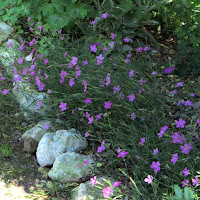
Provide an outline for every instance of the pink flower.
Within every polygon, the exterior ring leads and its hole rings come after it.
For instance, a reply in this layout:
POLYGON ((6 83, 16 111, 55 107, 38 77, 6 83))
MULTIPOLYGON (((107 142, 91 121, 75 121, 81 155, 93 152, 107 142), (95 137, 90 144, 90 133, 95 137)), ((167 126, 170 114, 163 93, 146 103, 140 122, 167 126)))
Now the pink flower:
POLYGON ((65 52, 64 55, 64 57, 66 57, 68 53, 69 52, 65 52))
POLYGON ((93 187, 96 183, 97 185, 96 178, 98 177, 94 176, 93 178, 90 178, 91 186, 93 187))
POLYGON ((182 186, 182 188, 183 188, 189 184, 189 179, 187 179, 181 182, 182 186))
POLYGON ((92 123, 94 119, 92 116, 90 117, 88 117, 88 121, 89 119, 88 124, 92 124, 92 123))
POLYGON ((47 92, 49 94, 52 92, 49 88, 47 92))
POLYGON ((174 154, 172 154, 172 158, 171 161, 174 165, 178 160, 178 153, 174 154))
POLYGON ((114 40, 117 35, 118 34, 111 33, 111 39, 114 40))
POLYGON ((104 108, 106 109, 110 109, 112 104, 110 101, 108 101, 104 103, 104 108))
POLYGON ((141 141, 139 143, 140 146, 144 144, 145 142, 145 137, 141 138, 141 141))
POLYGON ((92 102, 91 98, 88 98, 83 101, 87 104, 93 103, 92 102))
POLYGON ((149 175, 148 174, 147 178, 144 179, 145 182, 149 184, 151 184, 153 180, 153 177, 149 175))
POLYGON ((67 109, 67 107, 66 109, 67 103, 65 103, 61 102, 59 108, 61 108, 61 111, 63 111, 67 109))
POLYGON ((71 63, 73 66, 77 64, 78 58, 76 57, 72 57, 71 63))
POLYGON ((107 48, 104 44, 103 51, 105 51, 106 53, 107 49, 107 48))
POLYGON ((89 160, 85 160, 87 161, 84 161, 84 163, 87 167, 89 163, 89 160))
POLYGON ((193 186, 199 186, 198 177, 196 175, 195 178, 192 179, 193 186))
POLYGON ((89 133, 87 131, 85 134, 85 137, 89 137, 89 133))
POLYGON ((143 49, 141 46, 139 47, 135 50, 139 53, 140 53, 144 50, 143 49))
POLYGON ((156 155, 158 154, 158 148, 157 148, 153 150, 153 154, 156 155))
POLYGON ((19 56, 18 63, 21 64, 23 63, 23 56, 21 59, 19 56))
POLYGON ((75 78, 71 78, 69 82, 69 86, 71 87, 75 84, 74 79, 75 78))
POLYGON ((179 121, 176 121, 176 127, 179 128, 179 127, 184 128, 184 126, 186 122, 180 118, 179 121))
POLYGON ((182 172, 186 178, 189 174, 190 170, 187 169, 187 167, 185 168, 184 169, 182 172))
POLYGON ((182 150, 182 153, 187 154, 191 151, 189 150, 192 150, 192 145, 190 144, 185 144, 179 148, 183 149, 182 150))
POLYGON ((94 25, 95 24, 95 20, 94 20, 89 24, 94 25))
POLYGON ((45 126, 44 126, 47 131, 50 127, 50 125, 49 124, 45 124, 45 126))
POLYGON ((127 37, 122 40, 127 43, 131 41, 131 39, 127 37))
POLYGON ((132 94, 128 96, 129 100, 129 101, 133 102, 135 100, 135 96, 136 95, 132 94))
POLYGON ((131 119, 134 120, 135 120, 136 116, 135 113, 131 113, 131 119))
POLYGON ((114 48, 114 42, 113 41, 108 45, 112 48, 114 48))
POLYGON ((8 48, 10 48, 12 46, 13 42, 9 42, 8 44, 8 48))
POLYGON ((170 68, 166 68, 164 71, 165 74, 168 74, 175 70, 175 67, 168 67, 170 68))
POLYGON ((105 13, 101 15, 101 17, 102 19, 106 19, 108 15, 109 14, 105 13))
POLYGON ((113 192, 113 191, 109 186, 107 187, 102 190, 103 194, 103 195, 105 198, 109 198, 110 196, 113 192))
POLYGON ((182 82, 178 82, 180 83, 177 83, 177 87, 183 87, 183 83, 182 82))
POLYGON ((36 41, 34 37, 30 43, 29 42, 29 46, 30 46, 34 45, 35 41, 36 41))
POLYGON ((100 118, 101 120, 101 118, 103 114, 104 113, 99 113, 101 114, 96 115, 96 120, 97 122, 100 118))
POLYGON ((129 78, 130 78, 134 76, 134 72, 136 72, 132 69, 129 73, 129 78))
POLYGON ((118 182, 114 182, 112 186, 112 187, 116 187, 120 185, 121 183, 119 180, 118 182))
POLYGON ((153 161, 151 166, 152 170, 153 168, 155 173, 156 172, 160 171, 160 162, 157 162, 153 161))
POLYGON ((5 95, 11 90, 9 89, 4 89, 2 92, 3 95, 5 95))
POLYGON ((48 59, 45 59, 44 62, 45 66, 48 62, 48 59))
POLYGON ((101 145, 102 146, 98 147, 97 153, 101 153, 104 149, 105 151, 104 143, 105 145, 105 141, 102 141, 101 145))
POLYGON ((119 153, 118 156, 119 157, 120 157, 124 158, 128 153, 129 152, 123 151, 119 153))
POLYGON ((97 50, 96 45, 90 45, 91 52, 97 53, 96 52, 97 50))

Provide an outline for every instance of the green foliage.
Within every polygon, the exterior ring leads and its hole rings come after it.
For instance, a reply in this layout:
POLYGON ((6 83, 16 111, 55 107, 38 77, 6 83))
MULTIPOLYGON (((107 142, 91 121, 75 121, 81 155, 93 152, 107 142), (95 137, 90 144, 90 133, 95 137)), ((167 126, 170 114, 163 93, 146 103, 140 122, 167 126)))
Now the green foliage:
POLYGON ((76 20, 80 20, 85 18, 92 9, 87 3, 91 4, 87 1, 82 1, 82 2, 74 0, 65 1, 61 0, 44 1, 34 0, 28 1, 30 0, 17 0, 15 1, 11 0, 5 1, 3 0, 0 5, 0 10, 1 14, 0 19, 1 20, 10 22, 12 25, 17 24, 17 21, 23 17, 31 17, 31 22, 38 22, 44 24, 48 24, 50 30, 52 31, 59 30, 65 27, 65 30, 70 31, 70 28, 75 25, 76 20))
POLYGON ((12 154, 12 150, 10 146, 6 144, 1 144, 0 147, 0 157, 10 157, 12 154))
POLYGON ((194 200, 194 197, 192 192, 191 189, 190 189, 187 187, 185 187, 183 191, 178 185, 174 185, 175 196, 170 197, 170 199, 181 200, 194 200))
POLYGON ((176 56, 177 61, 177 66, 181 74, 200 73, 199 63, 200 61, 200 50, 199 52, 200 44, 200 8, 200 4, 199 0, 194 0, 190 1, 184 0, 174 0, 165 6, 161 7, 159 12, 157 18, 161 23, 162 27, 162 33, 165 34, 170 31, 172 32, 177 39, 178 52, 176 56))
POLYGON ((82 30, 84 34, 90 37, 101 34, 105 35, 105 32, 108 36, 112 32, 118 34, 118 39, 121 39, 127 36, 133 39, 137 39, 139 38, 143 40, 140 42, 150 42, 157 46, 156 40, 148 29, 149 26, 159 25, 159 22, 152 20, 153 13, 152 12, 159 8, 162 4, 167 1, 141 1, 121 0, 117 3, 112 0, 105 0, 101 3, 96 1, 95 5, 100 15, 95 17, 95 23, 93 27, 94 32, 91 31, 92 27, 84 23, 80 23, 79 26, 82 30), (101 16, 102 13, 108 13, 107 19, 102 19, 101 16))

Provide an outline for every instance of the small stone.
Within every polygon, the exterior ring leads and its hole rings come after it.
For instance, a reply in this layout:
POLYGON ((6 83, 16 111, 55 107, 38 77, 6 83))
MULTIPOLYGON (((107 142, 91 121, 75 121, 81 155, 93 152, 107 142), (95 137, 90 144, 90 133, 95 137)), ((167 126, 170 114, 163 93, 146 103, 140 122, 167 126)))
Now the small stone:
POLYGON ((35 153, 38 145, 38 142, 33 139, 32 137, 29 137, 25 139, 24 142, 24 147, 23 151, 33 154, 35 153))

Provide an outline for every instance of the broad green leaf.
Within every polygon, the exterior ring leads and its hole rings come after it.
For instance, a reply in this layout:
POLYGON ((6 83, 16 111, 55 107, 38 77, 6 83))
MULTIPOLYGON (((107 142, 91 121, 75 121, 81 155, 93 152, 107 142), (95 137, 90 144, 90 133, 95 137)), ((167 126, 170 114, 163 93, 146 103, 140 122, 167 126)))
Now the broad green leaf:
POLYGON ((42 13, 44 16, 45 17, 49 17, 54 14, 54 9, 53 4, 49 4, 45 3, 46 4, 43 4, 41 9, 42 13))
POLYGON ((101 167, 102 165, 102 163, 98 162, 97 165, 97 167, 101 167))
POLYGON ((133 50, 131 46, 127 45, 123 45, 122 53, 129 51, 132 51, 133 50))
POLYGON ((176 195, 179 199, 183 199, 183 193, 181 189, 178 185, 174 185, 174 190, 176 195))
POLYGON ((187 200, 193 200, 193 196, 191 190, 187 187, 185 187, 184 190, 184 199, 187 200))
POLYGON ((102 4, 103 7, 105 12, 107 12, 114 8, 114 4, 113 0, 104 0, 102 4))

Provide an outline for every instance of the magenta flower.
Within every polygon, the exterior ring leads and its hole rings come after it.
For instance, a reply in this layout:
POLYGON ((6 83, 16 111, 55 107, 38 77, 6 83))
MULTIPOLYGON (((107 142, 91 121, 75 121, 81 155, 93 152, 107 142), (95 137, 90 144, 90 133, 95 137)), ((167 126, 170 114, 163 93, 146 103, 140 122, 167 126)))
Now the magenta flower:
POLYGON ((136 72, 132 69, 129 73, 129 78, 130 78, 134 76, 134 72, 136 72))
POLYGON ((176 133, 175 131, 174 135, 171 136, 173 140, 173 143, 178 143, 183 144, 182 138, 177 131, 176 133))
POLYGON ((47 92, 49 94, 52 92, 49 88, 47 92))
POLYGON ((118 153, 120 153, 121 150, 119 146, 116 151, 118 153))
POLYGON ((92 124, 92 123, 94 119, 94 117, 90 116, 92 117, 88 117, 88 121, 89 119, 88 124, 92 124))
POLYGON ((133 102, 135 100, 135 96, 136 95, 132 94, 128 96, 129 100, 129 101, 133 102))
POLYGON ((90 45, 91 52, 97 53, 96 52, 97 50, 96 45, 90 45))
POLYGON ((9 42, 8 44, 8 48, 10 48, 12 46, 13 42, 9 42))
POLYGON ((199 186, 198 177, 196 175, 195 178, 192 179, 193 186, 199 186))
POLYGON ((188 100, 184 102, 184 105, 187 106, 192 106, 193 103, 190 101, 188 100))
POLYGON ((48 62, 48 59, 45 59, 44 62, 45 66, 48 62))
POLYGON ((114 40, 117 35, 118 34, 111 33, 111 39, 114 40))
POLYGON ((87 104, 93 103, 92 102, 91 98, 88 98, 83 101, 87 104))
POLYGON ((128 153, 129 152, 123 151, 121 152, 119 152, 118 157, 120 157, 124 158, 128 153))
POLYGON ((99 113, 101 114, 96 115, 96 120, 97 122, 100 118, 101 120, 101 118, 103 114, 104 113, 99 113))
POLYGON ((179 121, 176 121, 176 127, 179 128, 179 127, 184 128, 184 126, 186 122, 180 118, 179 121))
POLYGON ((168 74, 175 70, 175 67, 168 67, 170 68, 166 68, 164 71, 165 74, 168 74))
POLYGON ((139 47, 135 50, 139 53, 140 53, 144 50, 143 49, 141 46, 139 47))
POLYGON ((38 106, 37 107, 36 109, 40 109, 42 104, 42 102, 41 101, 37 101, 38 106))
POLYGON ((51 127, 50 126, 49 124, 45 124, 44 128, 47 130, 51 127))
POLYGON ((88 136, 89 138, 89 133, 87 131, 85 134, 86 139, 88 136))
POLYGON ((182 188, 185 188, 183 187, 188 186, 189 182, 189 179, 187 179, 181 182, 182 185, 182 188))
POLYGON ((114 42, 113 41, 108 45, 112 48, 114 48, 114 42))
POLYGON ((59 107, 61 110, 62 111, 66 110, 67 108, 66 109, 67 103, 60 102, 60 106, 59 107))
POLYGON ((69 86, 71 87, 75 84, 74 79, 75 78, 71 78, 69 82, 69 86))
POLYGON ((73 66, 77 64, 78 58, 76 57, 72 57, 71 63, 73 66))
POLYGON ((131 113, 131 119, 134 120, 135 120, 136 116, 135 113, 131 113))
POLYGON ((148 175, 147 178, 144 179, 145 182, 149 184, 151 184, 154 178, 152 176, 148 175))
POLYGON ((102 19, 106 19, 108 15, 109 14, 105 13, 101 15, 101 17, 102 19))
POLYGON ((21 59, 19 56, 18 63, 21 64, 23 63, 23 56, 21 59))
POLYGON ((31 17, 28 17, 27 21, 28 23, 31 19, 31 17))
POLYGON ((114 87, 113 88, 114 92, 113 90, 113 93, 118 93, 121 89, 119 84, 118 86, 114 87))
POLYGON ((172 158, 171 161, 174 165, 178 160, 178 153, 174 154, 172 154, 172 158))
POLYGON ((192 150, 192 145, 190 144, 185 144, 180 147, 182 151, 182 153, 187 154, 192 150))
POLYGON ((112 187, 116 187, 120 185, 121 183, 119 180, 118 182, 114 182, 112 186, 112 187))
POLYGON ((90 24, 90 25, 94 25, 95 24, 95 20, 93 20, 90 24))
POLYGON ((109 198, 110 196, 113 192, 113 191, 109 186, 107 187, 102 190, 103 194, 103 195, 105 198, 109 198))
POLYGON ((182 172, 186 178, 189 174, 190 170, 189 169, 188 170, 186 166, 182 172))
POLYGON ((180 83, 177 83, 177 87, 183 87, 183 83, 182 82, 178 82, 180 83))
POLYGON ((36 41, 34 37, 30 43, 29 42, 29 46, 30 46, 34 45, 35 41, 36 41))
POLYGON ((141 138, 141 141, 139 143, 140 146, 144 144, 145 142, 145 137, 141 138))
POLYGON ((84 161, 84 163, 87 167, 89 163, 89 160, 85 160, 87 161, 84 161))
POLYGON ((97 185, 96 178, 98 177, 94 176, 93 178, 90 178, 91 186, 93 187, 96 183, 97 185))
POLYGON ((145 51, 145 52, 150 50, 150 48, 146 46, 146 48, 145 46, 143 50, 145 51))
POLYGON ((2 92, 3 95, 5 95, 11 90, 9 89, 4 89, 2 92))
POLYGON ((104 103, 104 108, 107 109, 111 109, 111 107, 112 103, 109 101, 108 101, 104 103))
POLYGON ((107 48, 104 44, 103 51, 105 51, 106 53, 107 49, 107 48))
POLYGON ((153 154, 156 155, 158 154, 158 148, 157 148, 153 150, 153 154))
POLYGON ((155 173, 156 171, 156 174, 159 170, 160 172, 160 162, 157 162, 153 161, 151 166, 152 170, 153 168, 155 173))
POLYGON ((105 145, 105 141, 102 141, 101 146, 99 148, 98 146, 97 153, 101 153, 104 149, 105 151, 104 143, 105 145))
POLYGON ((122 40, 127 43, 131 41, 131 39, 127 37, 122 40))

